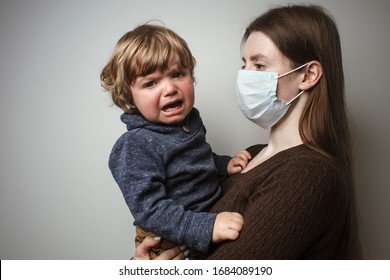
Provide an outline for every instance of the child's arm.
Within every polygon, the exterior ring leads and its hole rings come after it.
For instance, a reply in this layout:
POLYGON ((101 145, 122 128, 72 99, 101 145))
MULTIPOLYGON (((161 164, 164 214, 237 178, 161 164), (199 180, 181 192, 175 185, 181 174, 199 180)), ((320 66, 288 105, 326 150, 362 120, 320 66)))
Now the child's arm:
POLYGON ((247 165, 252 158, 250 154, 247 150, 240 150, 235 157, 230 160, 227 167, 228 173, 230 175, 241 172, 247 165))
POLYGON ((234 212, 222 212, 217 215, 214 225, 212 237, 212 243, 216 243, 220 242, 224 240, 236 240, 239 236, 241 230, 243 229, 244 219, 241 214, 234 212))
MULTIPOLYGON (((212 235, 214 225, 217 214, 209 212, 199 212, 187 210, 178 201, 171 198, 167 192, 165 172, 165 165, 161 156, 154 148, 155 147, 136 135, 126 133, 115 145, 111 154, 109 164, 112 173, 122 192, 137 225, 160 236, 173 242, 193 248, 205 253, 209 247, 212 235)), ((181 188, 175 188, 180 192, 181 188)), ((218 194, 214 194, 216 199, 218 194)))

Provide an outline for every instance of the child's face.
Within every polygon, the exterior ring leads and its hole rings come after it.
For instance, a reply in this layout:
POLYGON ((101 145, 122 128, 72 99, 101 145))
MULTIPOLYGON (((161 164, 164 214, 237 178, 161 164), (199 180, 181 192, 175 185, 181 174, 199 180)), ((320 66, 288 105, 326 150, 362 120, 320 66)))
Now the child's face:
POLYGON ((188 69, 180 69, 174 60, 164 72, 156 71, 146 76, 141 76, 137 77, 131 86, 131 90, 134 104, 143 116, 149 121, 155 123, 174 124, 181 123, 192 109, 194 104, 194 82, 190 74, 188 69))

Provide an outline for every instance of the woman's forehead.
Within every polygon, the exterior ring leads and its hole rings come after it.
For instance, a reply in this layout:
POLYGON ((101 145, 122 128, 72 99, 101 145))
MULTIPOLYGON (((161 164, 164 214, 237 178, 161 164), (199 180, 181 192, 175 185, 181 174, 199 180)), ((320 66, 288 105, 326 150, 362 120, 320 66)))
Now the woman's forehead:
POLYGON ((250 35, 246 41, 243 49, 244 53, 244 57, 247 59, 257 57, 255 58, 269 59, 273 59, 277 56, 281 54, 277 47, 274 43, 267 35, 262 32, 257 31, 250 34, 250 35))
POLYGON ((289 59, 283 55, 276 45, 269 36, 264 33, 260 31, 256 31, 251 33, 245 43, 243 47, 243 60, 246 61, 258 61, 258 60, 271 63, 289 63, 289 59))

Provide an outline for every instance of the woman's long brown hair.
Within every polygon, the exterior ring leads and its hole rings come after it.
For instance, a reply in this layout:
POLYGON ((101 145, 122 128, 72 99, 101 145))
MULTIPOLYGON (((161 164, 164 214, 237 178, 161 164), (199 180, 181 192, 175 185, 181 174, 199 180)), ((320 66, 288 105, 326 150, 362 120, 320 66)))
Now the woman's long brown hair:
POLYGON ((300 120, 299 130, 302 141, 309 147, 325 155, 335 161, 346 175, 347 180, 345 184, 349 189, 350 199, 349 203, 350 207, 349 216, 351 223, 345 234, 349 235, 349 244, 345 244, 348 255, 341 258, 361 258, 360 246, 357 237, 357 230, 353 192, 353 166, 350 130, 345 98, 344 77, 342 61, 342 54, 338 29, 333 19, 322 7, 314 5, 294 5, 275 8, 270 10, 253 21, 248 27, 243 37, 244 44, 251 33, 259 30, 269 36, 284 56, 292 61, 291 67, 294 68, 313 60, 320 61, 322 68, 323 74, 320 80, 312 89, 300 120))

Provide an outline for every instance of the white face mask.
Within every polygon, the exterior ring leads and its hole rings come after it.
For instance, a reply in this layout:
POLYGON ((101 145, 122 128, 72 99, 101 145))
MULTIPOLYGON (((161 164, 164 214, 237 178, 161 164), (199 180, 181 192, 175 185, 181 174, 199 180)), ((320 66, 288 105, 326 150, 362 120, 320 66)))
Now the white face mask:
POLYGON ((236 85, 236 99, 239 107, 244 116, 266 130, 271 127, 279 121, 284 116, 292 102, 301 95, 305 91, 302 91, 290 101, 288 102, 281 100, 276 97, 277 80, 280 78, 306 66, 309 63, 307 63, 279 76, 278 73, 272 72, 241 70, 238 73, 236 85))

